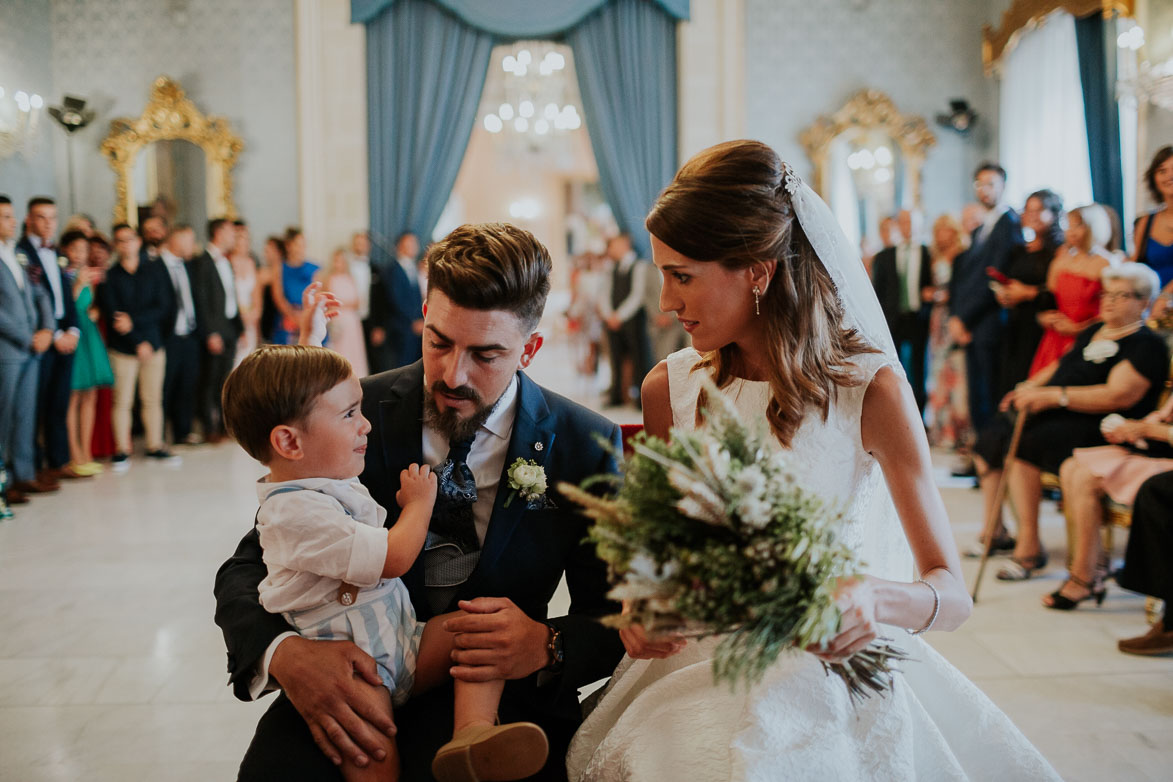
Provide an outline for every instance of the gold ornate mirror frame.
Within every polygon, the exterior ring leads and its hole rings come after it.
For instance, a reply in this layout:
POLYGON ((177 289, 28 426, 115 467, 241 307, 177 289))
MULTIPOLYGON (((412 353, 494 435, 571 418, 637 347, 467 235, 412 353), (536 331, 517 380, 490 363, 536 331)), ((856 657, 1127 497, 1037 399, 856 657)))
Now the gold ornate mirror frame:
POLYGON ((936 142, 936 138, 921 116, 902 114, 886 94, 878 90, 864 89, 852 95, 841 109, 829 116, 823 115, 801 133, 799 138, 814 166, 814 189, 825 199, 829 199, 828 187, 830 179, 830 151, 832 141, 842 133, 851 129, 884 131, 899 146, 905 169, 905 181, 915 207, 921 209, 921 185, 922 165, 928 151, 936 142))
POLYGON ((139 119, 117 118, 110 122, 110 131, 100 147, 117 176, 114 221, 137 225, 137 212, 132 176, 137 155, 144 146, 160 140, 186 140, 202 148, 205 154, 207 211, 208 216, 236 218, 237 212, 233 197, 232 170, 243 147, 243 141, 231 131, 228 121, 224 117, 206 116, 186 97, 183 87, 168 77, 160 76, 153 82, 150 99, 139 119))
POLYGON ((1099 12, 1107 19, 1114 13, 1130 18, 1135 16, 1137 0, 1015 0, 1003 14, 1000 25, 997 29, 988 24, 983 25, 983 65, 987 76, 993 75, 1004 54, 1011 48, 1016 35, 1024 29, 1028 29, 1056 10, 1062 9, 1079 19, 1099 12))

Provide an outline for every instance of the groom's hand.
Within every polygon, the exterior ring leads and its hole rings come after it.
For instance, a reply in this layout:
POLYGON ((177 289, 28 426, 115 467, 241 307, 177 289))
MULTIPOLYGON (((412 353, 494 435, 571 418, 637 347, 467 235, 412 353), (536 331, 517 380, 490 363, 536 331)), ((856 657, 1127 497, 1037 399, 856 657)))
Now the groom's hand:
POLYGON ((469 681, 509 680, 523 678, 547 666, 549 659, 548 647, 549 629, 545 624, 531 619, 508 598, 477 598, 469 601, 460 601, 458 605, 466 614, 445 621, 444 629, 455 635, 452 659, 455 664, 450 671, 454 679, 469 681))
POLYGON ((349 641, 324 641, 290 637, 278 644, 270 662, 269 671, 307 724, 317 745, 336 766, 344 756, 361 768, 368 765, 370 755, 381 761, 386 754, 379 746, 378 732, 393 736, 396 731, 394 723, 381 707, 383 700, 378 688, 382 686, 374 659, 349 641))

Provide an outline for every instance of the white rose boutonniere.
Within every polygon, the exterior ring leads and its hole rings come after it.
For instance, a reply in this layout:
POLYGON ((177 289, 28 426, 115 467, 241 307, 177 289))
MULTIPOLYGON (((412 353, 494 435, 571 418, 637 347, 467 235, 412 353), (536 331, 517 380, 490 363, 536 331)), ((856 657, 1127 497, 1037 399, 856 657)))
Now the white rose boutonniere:
POLYGON ((503 506, 508 508, 514 497, 520 495, 528 510, 539 510, 555 506, 545 495, 547 490, 547 478, 543 467, 533 460, 518 457, 507 471, 507 477, 512 491, 503 506))
POLYGON ((70 267, 70 262, 68 258, 64 256, 58 256, 57 262, 60 269, 66 270, 70 267))
POLYGON ((29 260, 27 255, 22 252, 16 252, 16 258, 20 266, 27 268, 29 264, 29 260))
POLYGON ((1119 346, 1117 342, 1113 340, 1093 340, 1084 348, 1082 354, 1085 360, 1091 363, 1099 364, 1116 355, 1119 351, 1119 346))

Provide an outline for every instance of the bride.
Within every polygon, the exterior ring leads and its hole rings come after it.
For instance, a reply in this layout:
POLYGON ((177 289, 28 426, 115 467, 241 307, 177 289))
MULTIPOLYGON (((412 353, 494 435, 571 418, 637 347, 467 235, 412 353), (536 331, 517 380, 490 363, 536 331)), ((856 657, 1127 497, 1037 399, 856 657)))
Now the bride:
POLYGON ((941 497, 933 484, 925 432, 864 268, 824 203, 766 145, 736 140, 704 150, 684 165, 646 218, 656 264, 664 279, 661 308, 675 313, 691 336, 694 347, 674 354, 651 371, 642 388, 646 431, 667 439, 670 427, 695 427, 703 377, 710 376, 748 420, 764 420, 780 447, 793 451, 808 488, 846 509, 838 536, 864 560, 864 575, 839 586, 840 632, 827 648, 784 654, 753 688, 714 685, 711 658, 718 639, 687 641, 678 637, 650 637, 637 625, 620 633, 628 653, 572 743, 567 759, 570 780, 766 780, 1059 779, 1053 769, 1008 719, 970 682, 917 636, 928 630, 954 630, 972 611, 941 497), (819 660, 844 658, 881 636, 891 636, 910 656, 890 693, 852 705, 842 680, 825 674, 819 660))

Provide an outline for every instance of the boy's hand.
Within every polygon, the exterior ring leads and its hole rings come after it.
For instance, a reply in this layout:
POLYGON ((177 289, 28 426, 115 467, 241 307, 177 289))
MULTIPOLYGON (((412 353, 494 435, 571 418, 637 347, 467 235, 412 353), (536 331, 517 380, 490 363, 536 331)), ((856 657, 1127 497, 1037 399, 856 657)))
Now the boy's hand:
POLYGON ((430 506, 434 504, 437 494, 438 481, 429 465, 421 465, 413 463, 407 468, 401 471, 400 482, 400 488, 396 495, 396 500, 401 509, 406 509, 411 503, 425 503, 430 506))

